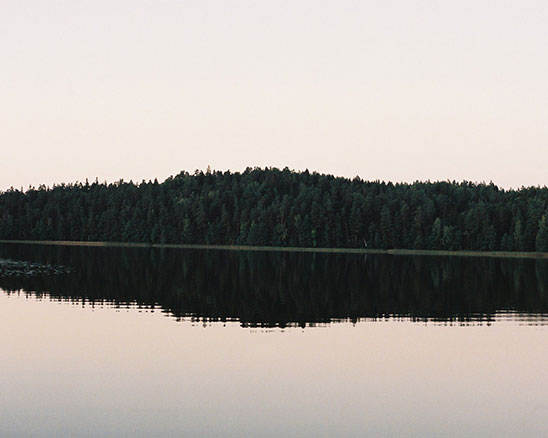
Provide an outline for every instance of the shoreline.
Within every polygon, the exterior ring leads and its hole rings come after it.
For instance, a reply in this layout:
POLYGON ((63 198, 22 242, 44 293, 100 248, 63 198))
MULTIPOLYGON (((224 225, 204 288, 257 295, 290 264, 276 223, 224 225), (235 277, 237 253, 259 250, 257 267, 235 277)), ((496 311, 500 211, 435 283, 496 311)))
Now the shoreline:
POLYGON ((322 253, 359 254, 415 255, 430 256, 453 256, 476 257, 513 258, 542 259, 548 259, 548 252, 518 252, 496 251, 481 251, 463 250, 459 251, 439 250, 384 249, 348 248, 329 248, 295 247, 254 246, 238 245, 216 245, 194 244, 163 244, 120 242, 82 241, 49 241, 19 240, 0 240, 0 244, 17 244, 40 245, 70 246, 93 247, 117 247, 140 248, 159 248, 192 249, 226 250, 235 251, 272 251, 322 253))

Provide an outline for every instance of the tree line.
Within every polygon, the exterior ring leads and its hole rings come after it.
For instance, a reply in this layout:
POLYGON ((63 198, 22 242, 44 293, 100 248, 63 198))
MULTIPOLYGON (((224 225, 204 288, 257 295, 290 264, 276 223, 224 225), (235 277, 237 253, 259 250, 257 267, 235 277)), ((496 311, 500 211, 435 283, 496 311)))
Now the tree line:
POLYGON ((155 181, 105 183, 93 182, 34 187, 24 190, 11 189, 0 193, 0 240, 61 240, 240 245, 291 246, 295 247, 390 248, 462 250, 548 251, 548 187, 530 187, 517 190, 505 190, 493 184, 465 182, 435 182, 395 183, 337 177, 308 171, 298 172, 289 169, 263 168, 248 168, 244 172, 212 171, 182 172, 161 182, 155 181))

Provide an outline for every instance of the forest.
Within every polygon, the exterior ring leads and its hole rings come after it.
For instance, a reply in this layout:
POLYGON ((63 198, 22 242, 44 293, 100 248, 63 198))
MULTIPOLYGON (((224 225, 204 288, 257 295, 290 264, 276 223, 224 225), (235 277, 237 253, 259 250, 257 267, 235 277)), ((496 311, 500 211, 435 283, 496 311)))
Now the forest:
POLYGON ((298 172, 285 168, 249 168, 242 172, 212 171, 182 172, 160 183, 156 180, 137 183, 120 180, 114 183, 86 182, 0 191, 0 240, 53 240, 273 246, 288 247, 392 248, 441 250, 548 251, 548 187, 530 187, 507 191, 492 183, 440 182, 395 183, 338 177, 306 171, 298 172))

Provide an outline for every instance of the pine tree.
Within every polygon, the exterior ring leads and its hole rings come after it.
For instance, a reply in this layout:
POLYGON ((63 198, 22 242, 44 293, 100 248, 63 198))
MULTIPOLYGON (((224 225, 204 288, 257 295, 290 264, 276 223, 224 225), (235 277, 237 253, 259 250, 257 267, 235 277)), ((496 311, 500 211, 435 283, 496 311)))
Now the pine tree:
POLYGON ((544 214, 539 221, 539 226, 538 231, 536 237, 536 250, 542 252, 548 252, 548 223, 547 219, 544 214))

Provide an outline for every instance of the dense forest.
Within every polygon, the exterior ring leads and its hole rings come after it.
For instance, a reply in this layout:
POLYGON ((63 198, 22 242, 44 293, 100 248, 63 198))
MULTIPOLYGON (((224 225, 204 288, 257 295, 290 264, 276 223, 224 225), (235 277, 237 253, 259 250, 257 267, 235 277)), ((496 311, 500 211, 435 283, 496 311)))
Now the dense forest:
POLYGON ((518 190, 504 190, 493 184, 442 182, 389 183, 337 177, 329 175, 272 168, 249 168, 243 172, 197 171, 192 174, 183 172, 160 183, 155 181, 137 183, 120 181, 111 184, 95 182, 33 187, 25 191, 12 189, 0 193, 0 240, 58 240, 282 246, 307 247, 401 248, 418 249, 530 251, 548 251, 548 188, 531 187, 518 190))

